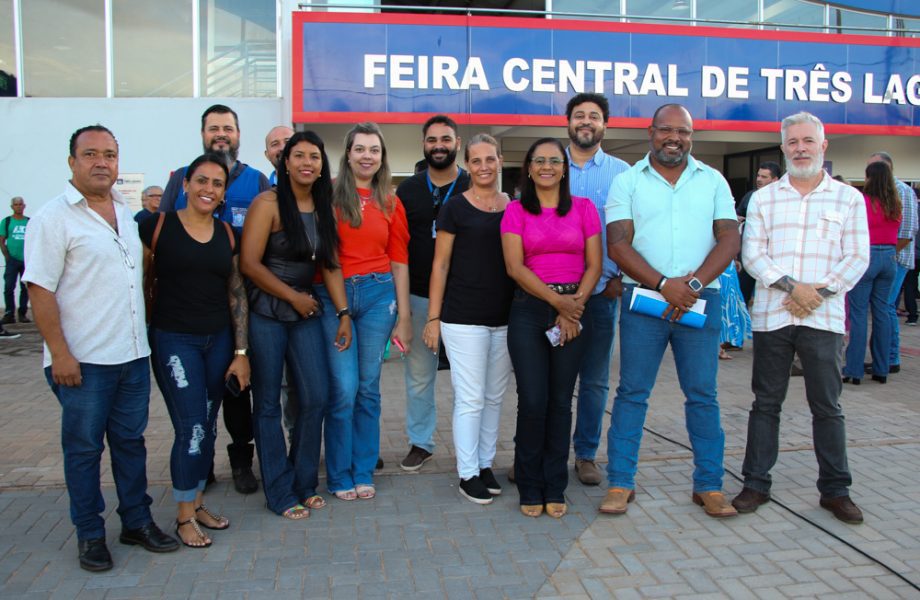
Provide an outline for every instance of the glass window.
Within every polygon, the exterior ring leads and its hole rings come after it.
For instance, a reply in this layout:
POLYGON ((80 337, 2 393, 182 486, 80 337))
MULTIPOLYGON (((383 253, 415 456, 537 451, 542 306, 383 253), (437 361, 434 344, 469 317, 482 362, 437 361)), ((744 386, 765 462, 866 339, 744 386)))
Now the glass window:
POLYGON ((841 9, 831 7, 829 25, 831 33, 845 33, 867 35, 887 35, 887 16, 883 15, 876 15, 841 9), (869 29, 848 29, 848 27, 871 28, 869 29))
MULTIPOLYGON (((727 21, 733 21, 745 23, 756 22, 758 18, 758 0, 734 0, 730 2, 723 0, 697 0, 696 17, 702 20, 709 19, 727 21)), ((754 27, 754 25, 731 25, 735 27, 754 27)), ((699 25, 707 25, 703 21, 699 25)))
POLYGON ((896 17, 894 26, 897 31, 896 35, 902 37, 911 37, 916 38, 920 37, 920 19, 911 19, 896 17))
POLYGON ((620 16, 620 4, 618 0, 553 0, 552 7, 554 13, 559 12, 563 12, 576 13, 586 15, 599 15, 595 17, 581 16, 573 17, 562 16, 558 18, 571 18, 589 20, 609 20, 610 17, 615 17, 620 16))
POLYGON ((764 23, 776 24, 765 26, 766 29, 785 29, 801 31, 824 31, 824 6, 798 0, 764 0, 764 23), (812 26, 810 27, 792 27, 788 25, 812 26))
POLYGON ((630 18, 630 22, 640 22, 683 24, 681 21, 669 21, 657 19, 645 19, 640 17, 658 17, 664 18, 687 19, 691 18, 690 4, 692 0, 626 0, 626 14, 632 17, 639 17, 641 18, 630 18))
POLYGON ((13 9, 12 0, 0 0, 0 97, 17 95, 17 85, 14 40, 13 9))
POLYGON ((193 55, 192 0, 119 0, 112 3, 114 50, 114 95, 125 97, 155 96, 164 97, 190 97, 192 93, 192 61, 193 55))
POLYGON ((103 0, 30 0, 21 4, 24 53, 24 65, 25 95, 39 97, 102 97, 106 95, 104 5, 103 0))
POLYGON ((201 4, 201 94, 205 96, 234 97, 268 97, 277 95, 276 26, 276 2, 253 2, 249 0, 199 0, 201 4))

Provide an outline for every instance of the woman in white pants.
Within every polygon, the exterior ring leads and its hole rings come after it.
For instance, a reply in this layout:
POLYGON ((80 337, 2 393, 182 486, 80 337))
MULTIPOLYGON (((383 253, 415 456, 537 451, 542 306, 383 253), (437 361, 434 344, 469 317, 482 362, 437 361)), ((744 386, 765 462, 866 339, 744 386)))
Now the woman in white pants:
POLYGON ((471 176, 471 188, 451 197, 441 209, 438 217, 435 251, 429 294, 429 313, 422 340, 432 352, 437 352, 439 340, 442 336, 451 367, 451 378, 454 391, 453 433, 462 495, 476 504, 488 504, 502 491, 491 469, 496 449, 502 400, 511 375, 511 365, 507 345, 507 328, 514 282, 507 276, 502 253, 500 225, 509 198, 498 190, 498 177, 502 163, 500 150, 495 139, 485 133, 472 136, 465 149, 465 162, 471 176))

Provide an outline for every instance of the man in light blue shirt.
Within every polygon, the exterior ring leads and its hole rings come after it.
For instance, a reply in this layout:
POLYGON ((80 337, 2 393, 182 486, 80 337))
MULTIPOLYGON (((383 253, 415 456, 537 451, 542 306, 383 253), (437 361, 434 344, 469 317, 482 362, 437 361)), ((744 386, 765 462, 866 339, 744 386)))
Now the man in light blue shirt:
MULTIPOLYGON (((895 277, 888 297, 889 315, 891 326, 891 343, 889 355, 889 373, 898 373, 900 369, 899 324, 897 313, 897 303, 907 272, 914 268, 915 251, 914 240, 918 232, 918 214, 916 197, 912 188, 901 180, 895 179, 896 187, 901 201, 902 211, 902 219, 898 234, 895 277)), ((880 161, 886 162, 894 173, 893 160, 888 152, 880 151, 869 156, 868 163, 880 161)), ((867 366, 866 373, 872 373, 871 367, 867 366)))
MULTIPOLYGON (((576 426, 573 438, 575 453, 575 472, 583 485, 598 485, 602 479, 602 473, 595 462, 609 390, 609 375, 618 299, 622 292, 621 274, 617 265, 605 255, 601 277, 585 307, 593 323, 591 330, 585 332, 588 336, 584 358, 579 373, 579 385, 576 426)), ((589 198, 598 210, 601 222, 605 223, 605 207, 610 187, 615 177, 630 168, 626 162, 605 153, 601 147, 609 114, 609 103, 602 94, 580 93, 568 101, 566 109, 570 144, 566 149, 569 161, 569 186, 572 195, 589 198)), ((602 229, 602 242, 606 233, 602 229)))
POLYGON ((686 396, 685 419, 694 457, 693 501, 712 517, 729 517, 738 514, 722 494, 724 441, 716 389, 721 311, 718 278, 739 251, 740 239, 731 191, 721 174, 690 156, 693 128, 690 114, 682 105, 666 104, 657 110, 648 129, 650 153, 613 182, 606 207, 607 251, 624 273, 623 308, 620 319, 620 375, 608 435, 608 492, 599 509, 602 513, 623 514, 633 497, 640 444, 648 403, 665 350, 671 345, 681 388, 686 396), (658 291, 669 305, 660 317, 650 317, 628 310, 636 284, 658 291), (706 300, 704 327, 697 329, 675 322, 700 299, 706 300))

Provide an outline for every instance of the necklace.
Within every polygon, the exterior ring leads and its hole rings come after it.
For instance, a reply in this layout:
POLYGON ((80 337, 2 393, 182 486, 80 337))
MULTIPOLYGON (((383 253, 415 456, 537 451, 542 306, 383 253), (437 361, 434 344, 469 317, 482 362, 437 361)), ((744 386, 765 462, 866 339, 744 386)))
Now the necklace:
POLYGON ((317 233, 316 218, 315 213, 306 213, 312 216, 308 219, 310 223, 311 227, 304 229, 311 247, 312 251, 311 261, 316 261, 316 247, 317 233), (312 229, 313 236, 310 235, 310 229, 312 229))
POLYGON ((475 198, 477 203, 483 210, 487 210, 489 212, 496 212, 498 209, 498 204, 496 201, 499 196, 500 192, 493 192, 493 195, 491 199, 491 204, 487 204, 476 192, 473 192, 475 198))

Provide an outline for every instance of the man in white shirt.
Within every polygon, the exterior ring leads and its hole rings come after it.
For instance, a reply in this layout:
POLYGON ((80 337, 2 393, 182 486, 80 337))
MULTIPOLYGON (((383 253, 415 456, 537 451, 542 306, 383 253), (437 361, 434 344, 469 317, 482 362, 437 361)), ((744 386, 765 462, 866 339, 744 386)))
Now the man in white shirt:
POLYGON ((731 502, 740 513, 753 512, 770 498, 771 477, 769 473, 777 458, 781 406, 785 399, 793 356, 798 353, 803 367, 807 400, 812 413, 814 445, 819 467, 820 505, 846 523, 862 523, 862 513, 849 497, 851 478, 847 461, 844 415, 839 402, 842 386, 839 356, 845 330, 845 293, 856 285, 869 264, 869 237, 864 199, 856 189, 834 180, 823 170, 824 154, 828 144, 821 121, 809 113, 802 112, 783 119, 781 132, 787 172, 780 180, 755 192, 748 209, 742 249, 743 263, 757 282, 752 313, 754 356, 752 387, 755 397, 749 416, 747 446, 743 466, 744 488, 731 502))
POLYGON ((169 552, 178 549, 178 542, 155 526, 150 511, 151 498, 147 495, 146 452, 143 434, 147 426, 150 385, 147 335, 142 284, 142 248, 134 219, 125 200, 113 187, 118 174, 118 146, 113 134, 100 124, 78 129, 71 138, 69 164, 73 176, 62 194, 44 205, 31 220, 25 238, 26 271, 23 278, 28 284, 36 324, 45 341, 44 364, 46 377, 62 408, 62 442, 65 478, 70 498, 71 518, 77 530, 80 566, 88 571, 105 571, 114 566, 105 542, 104 502, 100 487, 100 465, 105 439, 108 443, 119 502, 117 510, 123 527, 119 540, 124 544, 139 545, 152 552, 169 552))

